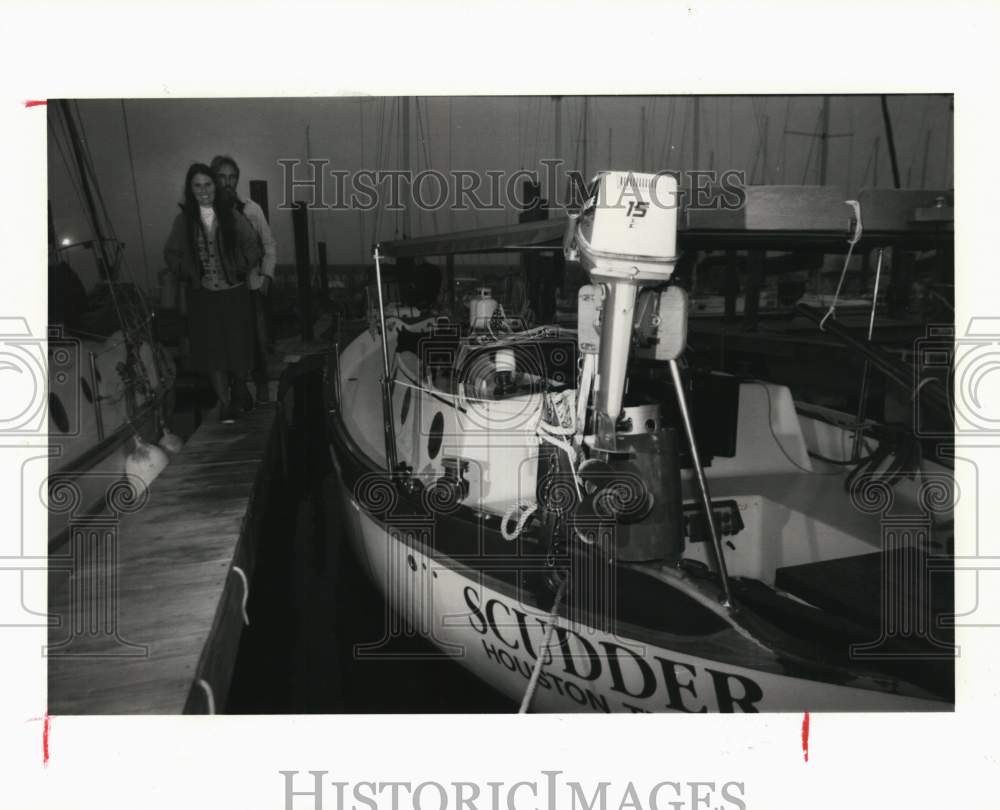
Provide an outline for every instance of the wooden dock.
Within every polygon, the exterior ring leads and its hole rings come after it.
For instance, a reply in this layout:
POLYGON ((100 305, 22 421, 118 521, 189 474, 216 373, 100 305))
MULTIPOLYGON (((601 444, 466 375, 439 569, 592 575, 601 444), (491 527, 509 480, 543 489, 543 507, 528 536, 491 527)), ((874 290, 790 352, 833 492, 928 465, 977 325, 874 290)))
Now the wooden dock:
POLYGON ((280 434, 276 404, 260 406, 231 426, 207 419, 151 486, 144 505, 109 496, 110 513, 72 524, 68 543, 50 556, 49 595, 50 626, 48 657, 48 711, 52 714, 155 714, 204 713, 224 708, 241 635, 247 583, 252 581, 255 549, 268 496, 269 480, 278 467, 280 434))

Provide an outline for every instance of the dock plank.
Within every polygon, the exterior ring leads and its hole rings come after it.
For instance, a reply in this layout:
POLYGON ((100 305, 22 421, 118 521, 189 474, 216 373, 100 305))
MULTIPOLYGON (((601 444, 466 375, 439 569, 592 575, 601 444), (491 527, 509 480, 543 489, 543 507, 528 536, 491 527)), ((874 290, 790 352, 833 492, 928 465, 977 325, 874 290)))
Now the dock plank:
POLYGON ((206 710, 207 704, 196 681, 202 677, 210 683, 218 709, 224 704, 242 624, 243 581, 232 569, 238 563, 249 579, 261 509, 278 442, 275 406, 264 406, 230 426, 206 421, 150 487, 148 502, 138 511, 91 528, 81 520, 66 547, 50 556, 49 608, 58 623, 49 630, 49 712, 53 714, 164 714, 206 710), (92 539, 99 530, 105 532, 103 544, 92 539))

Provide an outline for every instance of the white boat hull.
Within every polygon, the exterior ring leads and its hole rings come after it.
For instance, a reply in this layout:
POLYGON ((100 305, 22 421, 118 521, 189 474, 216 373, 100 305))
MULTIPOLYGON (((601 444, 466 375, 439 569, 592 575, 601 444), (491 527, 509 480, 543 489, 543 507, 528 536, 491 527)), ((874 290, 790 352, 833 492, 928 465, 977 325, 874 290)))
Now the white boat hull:
MULTIPOLYGON (((530 710, 538 712, 642 712, 931 711, 951 710, 950 703, 756 670, 637 641, 557 618, 530 710)), ((549 615, 487 583, 486 579, 448 559, 434 559, 420 540, 434 531, 434 523, 426 519, 384 523, 367 513, 346 488, 341 488, 350 538, 369 575, 387 600, 385 636, 355 651, 363 657, 393 656, 391 642, 394 636, 419 634, 434 644, 441 655, 449 656, 516 703, 521 701, 544 643, 549 615)))

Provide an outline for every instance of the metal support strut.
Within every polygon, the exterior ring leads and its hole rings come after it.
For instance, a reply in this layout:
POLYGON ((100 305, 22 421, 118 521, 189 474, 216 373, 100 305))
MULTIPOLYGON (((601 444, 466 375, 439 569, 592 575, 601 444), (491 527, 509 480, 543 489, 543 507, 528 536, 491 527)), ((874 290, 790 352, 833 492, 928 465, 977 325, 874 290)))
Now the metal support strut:
POLYGON ((699 455, 678 365, 676 359, 669 360, 675 390, 691 453, 693 466, 715 553, 720 580, 724 595, 723 605, 728 608, 732 605, 731 595, 721 541, 715 523, 708 486, 699 455))
POLYGON ((377 245, 373 253, 375 265, 383 366, 383 375, 381 383, 384 436, 387 468, 390 475, 395 475, 397 471, 397 453, 392 410, 391 385, 387 343, 387 338, 382 287, 379 250, 377 245))

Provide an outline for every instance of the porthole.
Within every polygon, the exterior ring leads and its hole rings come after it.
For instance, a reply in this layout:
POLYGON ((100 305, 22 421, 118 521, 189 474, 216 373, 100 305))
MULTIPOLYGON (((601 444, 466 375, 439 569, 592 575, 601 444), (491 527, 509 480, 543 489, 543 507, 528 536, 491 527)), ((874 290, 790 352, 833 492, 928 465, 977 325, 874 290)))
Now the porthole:
POLYGON ((429 458, 433 460, 439 453, 443 439, 444 421, 443 413, 439 411, 434 416, 431 423, 428 440, 428 452, 429 458))
POLYGON ((50 392, 49 399, 49 414, 51 419, 61 433, 68 433, 69 429, 69 422, 67 413, 57 394, 50 392))
POLYGON ((405 424, 411 404, 411 399, 412 389, 408 387, 405 391, 401 405, 400 420, 401 425, 405 424))

